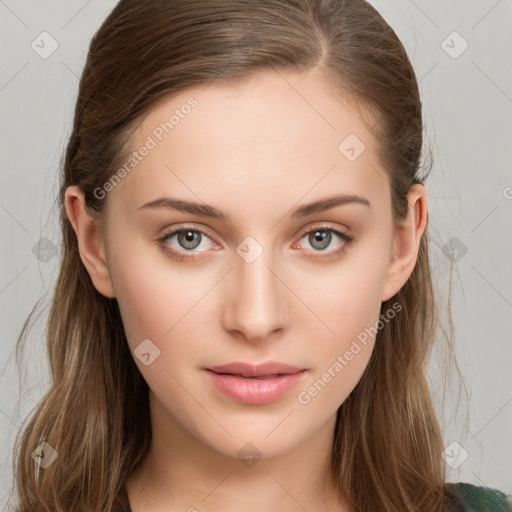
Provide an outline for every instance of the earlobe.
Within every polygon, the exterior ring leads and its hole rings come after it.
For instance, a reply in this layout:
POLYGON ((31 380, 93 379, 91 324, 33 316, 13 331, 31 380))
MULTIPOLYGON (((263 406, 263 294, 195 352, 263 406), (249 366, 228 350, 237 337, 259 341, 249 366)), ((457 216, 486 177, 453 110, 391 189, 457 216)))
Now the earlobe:
POLYGON ((71 186, 66 189, 65 196, 65 207, 68 218, 75 232, 79 248, 80 257, 91 278, 92 282, 99 293, 109 298, 115 297, 115 292, 106 256, 104 236, 100 227, 97 223, 90 215, 86 207, 83 191, 77 186, 71 186))
POLYGON ((394 233, 393 249, 382 292, 382 301, 388 300, 396 294, 403 286, 407 281, 413 271, 417 261, 421 239, 427 226, 428 214, 428 206, 426 190, 424 186, 420 184, 416 184, 411 187, 408 194, 408 212, 407 217, 401 224, 396 226, 394 233))

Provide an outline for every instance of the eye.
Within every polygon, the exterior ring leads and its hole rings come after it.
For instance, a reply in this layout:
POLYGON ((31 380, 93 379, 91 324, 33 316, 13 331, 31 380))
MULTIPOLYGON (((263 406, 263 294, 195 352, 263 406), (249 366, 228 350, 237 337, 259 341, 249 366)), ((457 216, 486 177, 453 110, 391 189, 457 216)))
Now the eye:
POLYGON ((194 254, 204 252, 209 249, 208 243, 206 249, 203 242, 207 239, 211 241, 206 232, 196 227, 192 228, 185 227, 170 232, 157 239, 159 246, 168 254, 173 258, 177 260, 190 259, 194 259, 194 254), (178 249, 174 248, 171 242, 175 238, 175 243, 178 247, 178 249), (200 248, 204 248, 204 250, 200 250, 200 248))
MULTIPOLYGON (((199 253, 205 252, 213 246, 218 248, 222 247, 213 242, 206 232, 197 227, 182 227, 165 234, 156 240, 161 249, 172 258, 178 261, 195 259, 199 253), (209 243, 203 244, 207 240, 211 241, 209 243)), ((346 233, 331 225, 321 225, 302 233, 300 240, 306 239, 312 248, 313 254, 308 257, 313 258, 317 258, 334 257, 344 252, 349 245, 353 244, 357 240, 354 236, 346 233), (331 250, 327 249, 334 244, 335 248, 331 250), (336 239, 341 241, 336 244, 336 239)), ((301 248, 294 244, 293 248, 301 248)))
MULTIPOLYGON (((312 247, 314 254, 309 257, 316 258, 331 257, 339 255, 345 251, 347 247, 354 243, 356 240, 354 236, 344 232, 333 226, 329 225, 322 225, 309 230, 302 234, 301 240, 306 239, 307 243, 312 247), (335 247, 331 250, 327 249, 334 244, 335 247), (336 243, 336 239, 343 241, 341 242, 336 243), (325 254, 317 254, 319 253, 327 253, 325 254)), ((297 244, 293 246, 296 248, 297 244)))

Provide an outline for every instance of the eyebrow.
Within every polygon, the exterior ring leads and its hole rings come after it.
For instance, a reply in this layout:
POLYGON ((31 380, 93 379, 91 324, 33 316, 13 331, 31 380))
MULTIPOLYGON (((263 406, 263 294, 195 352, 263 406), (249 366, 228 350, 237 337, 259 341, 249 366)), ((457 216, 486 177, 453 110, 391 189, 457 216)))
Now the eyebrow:
MULTIPOLYGON (((161 197, 144 204, 137 209, 169 209, 199 215, 216 219, 226 223, 230 223, 231 219, 229 215, 210 205, 168 197, 161 197)), ((300 218, 347 204, 360 204, 371 208, 371 204, 367 199, 357 195, 336 194, 301 206, 292 211, 292 218, 300 218)))

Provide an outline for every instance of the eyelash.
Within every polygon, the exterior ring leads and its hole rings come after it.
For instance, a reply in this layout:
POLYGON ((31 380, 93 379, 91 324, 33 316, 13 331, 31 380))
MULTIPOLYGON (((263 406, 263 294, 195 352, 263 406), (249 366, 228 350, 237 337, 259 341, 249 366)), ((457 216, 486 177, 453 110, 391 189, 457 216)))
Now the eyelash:
MULTIPOLYGON (((192 260, 196 259, 195 255, 201 253, 194 253, 190 251, 178 251, 171 248, 167 240, 180 232, 189 231, 195 232, 210 238, 205 231, 197 227, 187 227, 185 226, 166 233, 157 239, 156 241, 161 249, 172 258, 178 261, 188 260, 192 260), (183 255, 190 252, 190 255, 183 255)), ((299 240, 311 233, 318 231, 333 232, 344 241, 340 248, 327 252, 327 256, 322 254, 325 251, 313 251, 323 255, 308 256, 313 259, 334 257, 342 254, 346 249, 357 241, 356 237, 348 234, 331 225, 322 225, 306 231, 301 234, 299 240)))

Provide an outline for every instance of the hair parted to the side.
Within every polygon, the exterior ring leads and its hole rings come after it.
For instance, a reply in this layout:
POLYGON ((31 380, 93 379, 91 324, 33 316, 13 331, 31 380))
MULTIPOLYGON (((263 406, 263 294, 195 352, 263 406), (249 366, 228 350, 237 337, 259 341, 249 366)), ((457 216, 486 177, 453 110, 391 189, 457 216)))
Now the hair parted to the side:
MULTIPOLYGON (((129 350, 117 302, 98 294, 80 258, 76 236, 63 206, 66 187, 77 184, 84 192, 89 213, 101 219, 107 199, 98 199, 93 191, 104 184, 121 165, 134 128, 157 104, 192 86, 248 81, 263 70, 304 72, 318 67, 333 86, 357 105, 380 143, 380 157, 387 171, 392 194, 393 219, 399 223, 407 213, 407 193, 420 170, 423 140, 422 106, 415 74, 402 43, 380 14, 364 0, 120 0, 93 37, 80 82, 73 127, 63 163, 59 197, 60 218, 63 236, 60 270, 48 319, 47 340, 52 384, 16 438, 15 474, 18 512, 117 511, 118 494, 128 475, 145 458, 151 441, 148 388, 129 350), (58 462, 38 472, 31 453, 44 440, 58 451, 58 462)), ((378 331, 374 352, 360 382, 338 410, 331 466, 344 495, 358 512, 444 512, 450 497, 445 485, 442 437, 424 372, 435 337, 437 315, 430 272, 428 247, 429 231, 424 232, 416 266, 404 287, 381 307, 383 313, 398 301, 403 310, 378 331)), ((18 340, 18 349, 26 333, 27 319, 18 340)))

